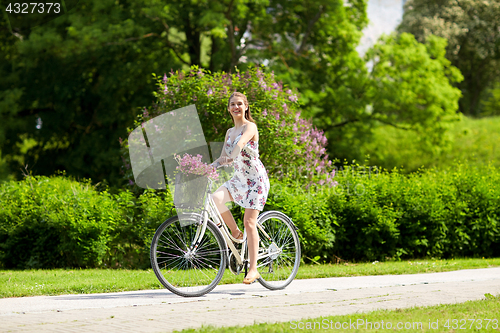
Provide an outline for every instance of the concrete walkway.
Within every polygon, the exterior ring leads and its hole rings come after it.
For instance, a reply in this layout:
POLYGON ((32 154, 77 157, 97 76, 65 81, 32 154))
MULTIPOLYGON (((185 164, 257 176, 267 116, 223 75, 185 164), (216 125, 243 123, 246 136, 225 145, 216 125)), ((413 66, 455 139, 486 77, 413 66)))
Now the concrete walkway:
POLYGON ((99 294, 44 296, 0 299, 0 332, 24 332, 29 331, 50 332, 168 332, 207 325, 223 326, 246 325, 264 322, 287 322, 322 316, 372 311, 378 309, 388 309, 462 302, 469 300, 484 299, 484 293, 500 294, 500 268, 487 268, 439 273, 352 277, 300 280, 296 280, 283 291, 269 291, 257 283, 250 285, 221 285, 205 296, 196 298, 183 298, 175 295, 166 290, 154 290, 99 294))

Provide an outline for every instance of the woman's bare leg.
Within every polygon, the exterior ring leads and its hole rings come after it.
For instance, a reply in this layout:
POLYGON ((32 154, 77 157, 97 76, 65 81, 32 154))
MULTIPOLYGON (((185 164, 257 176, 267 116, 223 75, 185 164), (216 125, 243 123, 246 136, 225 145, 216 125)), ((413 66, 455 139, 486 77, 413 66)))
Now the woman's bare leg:
POLYGON ((214 201, 220 213, 222 218, 228 227, 231 231, 233 237, 237 237, 237 231, 239 230, 235 221, 230 211, 224 204, 228 202, 233 200, 229 192, 226 187, 222 186, 212 194, 212 198, 214 201))
POLYGON ((247 278, 252 278, 258 275, 257 266, 257 260, 259 244, 259 237, 257 229, 257 218, 259 214, 258 210, 246 208, 248 209, 245 209, 244 220, 245 229, 247 233, 247 237, 249 257, 249 261, 250 265, 249 270, 247 273, 247 278))

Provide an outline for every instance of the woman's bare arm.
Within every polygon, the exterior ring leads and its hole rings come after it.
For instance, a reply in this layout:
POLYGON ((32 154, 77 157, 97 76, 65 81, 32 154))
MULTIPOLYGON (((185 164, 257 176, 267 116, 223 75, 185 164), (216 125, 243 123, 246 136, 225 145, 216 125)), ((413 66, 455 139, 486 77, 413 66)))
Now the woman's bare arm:
POLYGON ((225 145, 227 141, 229 134, 229 130, 230 132, 229 128, 226 132, 225 138, 222 147, 222 149, 220 157, 213 162, 214 165, 217 161, 217 163, 221 164, 222 160, 226 160, 223 158, 227 158, 228 156, 226 152, 225 151, 225 145))
POLYGON ((238 142, 235 146, 229 158, 233 160, 239 155, 242 149, 250 140, 253 136, 257 134, 257 127, 254 123, 250 122, 244 127, 242 135, 240 138, 238 142))

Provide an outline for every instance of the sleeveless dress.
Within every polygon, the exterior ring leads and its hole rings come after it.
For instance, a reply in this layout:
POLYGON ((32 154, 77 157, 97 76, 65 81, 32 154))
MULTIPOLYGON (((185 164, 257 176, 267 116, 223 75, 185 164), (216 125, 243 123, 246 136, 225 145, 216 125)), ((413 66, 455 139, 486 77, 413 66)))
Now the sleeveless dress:
MULTIPOLYGON (((229 191, 235 203, 244 208, 250 208, 262 211, 266 202, 269 193, 270 185, 266 169, 259 158, 258 146, 258 142, 250 140, 242 149, 239 155, 235 158, 233 163, 234 167, 234 174, 232 178, 223 184, 229 191)), ((230 134, 224 146, 226 154, 230 155, 243 132, 242 132, 231 142, 230 134)))

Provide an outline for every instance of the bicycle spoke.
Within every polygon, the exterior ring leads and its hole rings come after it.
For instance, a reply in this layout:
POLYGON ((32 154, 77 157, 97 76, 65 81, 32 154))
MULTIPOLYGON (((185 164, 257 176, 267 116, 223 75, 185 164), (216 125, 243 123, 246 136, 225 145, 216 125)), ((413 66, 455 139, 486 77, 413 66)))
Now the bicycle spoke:
POLYGON ((262 278, 259 282, 269 289, 281 289, 287 286, 296 275, 300 258, 300 246, 298 236, 293 228, 287 221, 282 213, 275 212, 271 214, 261 222, 270 238, 270 240, 260 236, 264 248, 262 254, 265 255, 258 260, 258 268, 262 278))
POLYGON ((222 236, 215 225, 209 224, 196 250, 190 248, 200 226, 196 224, 180 227, 180 222, 176 216, 163 224, 153 238, 151 261, 156 274, 161 283, 171 291, 182 296, 200 296, 214 288, 221 279, 226 267, 225 244, 222 236))

